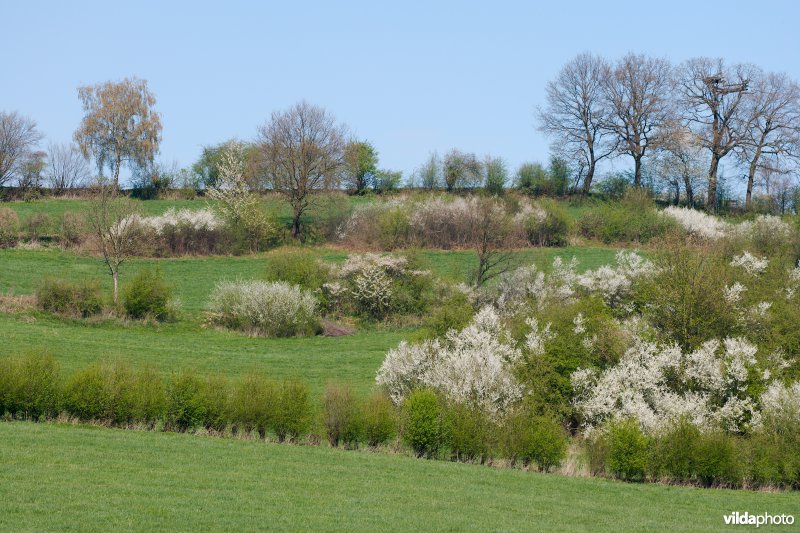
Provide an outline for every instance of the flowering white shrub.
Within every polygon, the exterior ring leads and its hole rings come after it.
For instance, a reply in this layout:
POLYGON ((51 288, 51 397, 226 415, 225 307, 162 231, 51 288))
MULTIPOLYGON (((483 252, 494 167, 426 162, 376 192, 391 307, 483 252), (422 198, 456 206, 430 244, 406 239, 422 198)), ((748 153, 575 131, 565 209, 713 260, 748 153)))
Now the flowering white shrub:
POLYGON ((749 275, 757 275, 762 273, 767 267, 770 261, 765 257, 760 258, 753 255, 749 252, 746 251, 733 259, 730 264, 735 267, 739 267, 745 270, 749 275))
POLYGON ((142 226, 152 229, 158 234, 162 234, 168 229, 174 229, 180 227, 186 227, 195 231, 206 230, 213 230, 221 226, 221 222, 214 212, 209 209, 192 210, 186 209, 177 210, 171 207, 162 215, 147 217, 137 217, 136 222, 142 226))
POLYGON ((384 316, 389 310, 393 293, 391 280, 383 269, 373 266, 365 269, 354 277, 354 287, 351 292, 354 298, 361 306, 374 316, 384 316))
POLYGON ((795 382, 788 386, 780 382, 774 381, 761 396, 761 402, 763 414, 784 423, 790 421, 800 424, 800 382, 795 382))
POLYGON ((513 312, 530 303, 541 309, 550 304, 560 302, 565 303, 570 301, 575 293, 575 287, 579 277, 576 271, 578 261, 574 258, 566 263, 559 257, 555 257, 550 274, 539 271, 535 265, 524 266, 501 275, 498 282, 497 289, 498 296, 496 301, 498 308, 504 311, 513 312))
POLYGON ((689 235, 703 239, 710 240, 715 240, 724 238, 729 229, 729 224, 713 216, 694 209, 674 206, 669 206, 661 212, 679 223, 689 235))
POLYGON ((621 251, 616 254, 617 267, 602 266, 595 270, 590 270, 581 275, 578 280, 580 285, 590 292, 599 293, 609 305, 616 306, 621 299, 629 293, 633 281, 640 277, 653 275, 656 271, 655 266, 650 262, 634 252, 621 251))
POLYGON ((752 221, 744 221, 730 227, 730 232, 732 236, 742 237, 750 239, 764 236, 773 239, 786 239, 790 237, 792 233, 792 229, 790 225, 779 217, 771 215, 759 215, 752 221))
POLYGON ((683 353, 678 346, 661 347, 654 343, 639 342, 625 353, 618 364, 599 373, 590 369, 580 369, 572 374, 572 382, 576 395, 576 405, 588 428, 616 418, 636 418, 646 431, 656 432, 680 417, 685 417, 700 428, 715 426, 731 431, 740 431, 760 425, 760 414, 754 401, 746 393, 749 372, 755 365, 756 347, 742 339, 727 339, 721 343, 715 340, 706 342, 693 352, 683 353))
POLYGON ((284 282, 242 281, 224 281, 217 284, 212 293, 208 307, 211 321, 222 326, 245 331, 252 334, 283 337, 288 336, 315 334, 319 327, 319 318, 317 312, 317 301, 313 294, 284 282))
POLYGON ((521 399, 523 390, 511 372, 512 367, 521 357, 521 352, 513 344, 509 333, 502 323, 499 314, 492 307, 484 307, 476 315, 472 323, 460 331, 450 330, 442 340, 428 340, 416 345, 403 342, 396 348, 389 351, 376 377, 377 384, 385 387, 395 403, 401 403, 408 393, 416 387, 425 386, 433 387, 454 401, 478 407, 493 417, 501 416, 509 407, 521 399))

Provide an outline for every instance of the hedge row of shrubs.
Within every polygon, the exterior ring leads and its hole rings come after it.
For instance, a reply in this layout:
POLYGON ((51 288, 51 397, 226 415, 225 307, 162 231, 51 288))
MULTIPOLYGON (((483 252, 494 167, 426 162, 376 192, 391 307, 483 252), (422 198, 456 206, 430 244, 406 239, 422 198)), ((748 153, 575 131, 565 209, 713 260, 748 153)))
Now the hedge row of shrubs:
POLYGON ((800 428, 796 425, 771 425, 745 438, 718 431, 703 432, 686 420, 679 421, 666 431, 656 436, 645 436, 636 420, 624 420, 613 423, 586 440, 590 469, 594 475, 604 475, 630 481, 654 481, 695 484, 703 486, 800 488, 800 428))

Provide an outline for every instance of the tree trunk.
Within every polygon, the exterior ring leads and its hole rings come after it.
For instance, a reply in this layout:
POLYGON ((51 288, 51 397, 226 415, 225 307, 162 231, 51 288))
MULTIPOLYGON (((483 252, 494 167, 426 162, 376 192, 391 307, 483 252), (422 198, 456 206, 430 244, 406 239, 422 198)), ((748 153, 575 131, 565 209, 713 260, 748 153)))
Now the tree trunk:
POLYGON ((678 206, 680 202, 680 183, 677 179, 675 182, 675 197, 674 202, 675 206, 678 206))
POLYGON ((589 165, 586 176, 584 180, 582 195, 588 195, 593 178, 593 176, 595 169, 595 162, 591 162, 589 165))
POLYGON ((634 184, 636 188, 641 188, 641 174, 642 172, 641 157, 634 156, 635 169, 634 178, 634 184))
POLYGON ((761 153, 761 146, 759 146, 754 154, 753 160, 750 163, 748 171, 747 182, 746 196, 745 203, 745 208, 748 212, 751 208, 752 202, 752 193, 754 182, 754 177, 757 166, 761 153))
POLYGON ((692 208, 694 205, 694 201, 693 190, 691 182, 691 176, 688 172, 684 172, 684 179, 685 191, 688 204, 692 208))
POLYGON ((720 157, 713 153, 708 176, 708 194, 706 202, 706 206, 709 211, 716 211, 717 181, 717 175, 720 157))
POLYGON ((118 302, 118 270, 114 270, 112 275, 113 279, 113 301, 116 305, 118 302))

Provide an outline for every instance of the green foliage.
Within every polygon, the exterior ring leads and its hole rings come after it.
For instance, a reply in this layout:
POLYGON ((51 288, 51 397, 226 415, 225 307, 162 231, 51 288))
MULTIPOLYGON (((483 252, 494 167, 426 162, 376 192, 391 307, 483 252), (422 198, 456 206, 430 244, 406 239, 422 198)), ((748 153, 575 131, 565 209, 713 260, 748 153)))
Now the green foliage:
POLYGON ((535 246, 562 246, 568 243, 571 222, 571 218, 565 209, 558 202, 548 199, 544 199, 538 202, 538 207, 544 211, 544 217, 535 212, 521 221, 528 242, 535 246))
POLYGON ((381 193, 387 193, 400 187, 402 183, 402 171, 394 171, 386 169, 381 169, 375 174, 373 187, 376 192, 381 193))
POLYGON ((644 191, 635 190, 628 193, 621 202, 605 202, 586 211, 580 218, 578 222, 579 230, 584 237, 599 240, 605 243, 627 242, 636 243, 647 243, 655 238, 678 232, 677 223, 667 217, 662 216, 655 208, 653 202, 644 191))
POLYGON ((524 408, 508 416, 503 425, 503 446, 505 455, 514 462, 519 461, 524 465, 535 464, 540 471, 546 472, 559 465, 567 454, 568 438, 564 429, 558 421, 552 417, 539 415, 529 408, 524 408))
POLYGON ((382 211, 377 221, 380 242, 383 249, 392 250, 404 247, 409 243, 411 226, 408 211, 400 207, 395 208, 382 211))
POLYGON ((417 389, 408 396, 403 405, 403 439, 415 452, 419 456, 432 457, 439 451, 443 440, 442 415, 440 401, 435 392, 429 389, 417 389))
POLYGON ((124 307, 128 316, 135 319, 150 317, 160 321, 170 318, 170 302, 172 294, 172 289, 165 281, 159 269, 142 269, 131 281, 124 292, 124 307))
POLYGON ((0 360, 0 416, 7 414, 20 419, 36 419, 55 416, 60 408, 62 396, 62 389, 58 363, 52 356, 39 353, 30 353, 25 355, 12 357, 0 360))
POLYGON ((166 407, 165 422, 166 428, 172 431, 185 431, 204 426, 208 410, 204 393, 204 382, 197 374, 191 371, 184 371, 172 376, 168 383, 166 391, 166 407))
POLYGON ((418 331, 415 337, 418 339, 433 338, 441 337, 451 329, 462 329, 469 324, 475 313, 473 307, 469 301, 468 297, 462 292, 455 292, 448 298, 432 309, 430 313, 424 318, 423 325, 418 331))
POLYGON ((312 408, 309 397, 309 390, 306 384, 295 382, 284 382, 280 388, 273 420, 273 429, 280 443, 288 439, 295 441, 310 427, 312 419, 312 408))
POLYGON ((375 177, 378 172, 377 168, 378 162, 378 155, 377 151, 373 145, 366 141, 351 141, 345 146, 344 153, 344 171, 346 184, 357 194, 362 194, 371 186, 375 186, 375 177))
POLYGON ((364 405, 363 412, 363 430, 364 438, 368 445, 373 447, 387 443, 393 439, 397 435, 398 418, 395 408, 390 399, 386 395, 379 392, 371 394, 364 405))
POLYGON ((493 438, 497 430, 484 413, 477 409, 450 401, 445 407, 442 422, 442 442, 449 448, 453 459, 459 461, 473 461, 482 462, 490 457, 493 438))
POLYGON ((652 439, 648 467, 651 477, 655 479, 666 478, 679 481, 690 481, 696 478, 699 457, 698 456, 700 443, 702 436, 699 429, 687 419, 679 419, 674 425, 652 439))
POLYGON ((293 285, 297 285, 304 289, 313 291, 321 288, 329 279, 329 270, 319 259, 315 254, 305 250, 282 249, 271 252, 268 256, 266 262, 266 271, 265 280, 270 281, 284 281, 293 285))
POLYGON ((357 447, 363 433, 363 419, 360 403, 354 394, 351 387, 347 385, 330 383, 326 388, 323 398, 323 410, 322 414, 328 440, 331 445, 335 447, 342 443, 349 447, 357 447))
POLYGON ((647 467, 649 440, 642 432, 637 421, 632 419, 613 422, 608 426, 608 446, 607 467, 610 473, 621 479, 633 481, 640 481, 644 480, 647 467))
POLYGON ((487 193, 491 195, 500 195, 504 193, 505 187, 508 181, 508 171, 506 163, 502 158, 489 156, 484 160, 485 178, 485 188, 487 193))
POLYGON ((99 282, 95 280, 83 280, 74 282, 53 278, 45 278, 37 290, 37 303, 40 309, 49 312, 62 315, 85 318, 98 314, 103 310, 102 299, 102 295, 99 282))
POLYGON ((251 372, 243 377, 234 387, 231 400, 231 417, 234 428, 239 432, 248 433, 256 430, 261 438, 265 437, 268 429, 272 427, 279 398, 277 386, 264 375, 260 373, 251 372))
POLYGON ((518 168, 515 178, 515 184, 517 188, 529 194, 540 196, 552 191, 548 183, 548 175, 546 169, 539 163, 524 163, 518 168))
POLYGON ((554 155, 551 156, 548 170, 549 178, 553 185, 554 191, 556 195, 561 196, 565 195, 569 191, 571 172, 568 162, 564 159, 554 155))
POLYGON ((6 207, 0 207, 0 248, 8 247, 12 247, 16 245, 18 238, 18 233, 19 219, 17 213, 11 209, 6 207))
POLYGON ((742 474, 736 440, 733 436, 720 432, 714 432, 703 435, 698 445, 697 456, 697 475, 699 482, 706 486, 727 486, 734 487, 739 485, 742 480, 742 474))

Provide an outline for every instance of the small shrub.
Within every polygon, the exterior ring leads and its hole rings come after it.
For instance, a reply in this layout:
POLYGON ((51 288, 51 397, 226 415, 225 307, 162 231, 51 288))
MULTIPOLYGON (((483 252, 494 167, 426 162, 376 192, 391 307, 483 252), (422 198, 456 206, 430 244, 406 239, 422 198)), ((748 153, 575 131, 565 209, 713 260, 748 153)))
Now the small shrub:
POLYGON ((351 447, 356 447, 361 439, 363 431, 362 416, 360 406, 351 388, 347 385, 335 384, 329 384, 326 388, 323 400, 323 417, 327 435, 330 445, 336 447, 340 442, 351 447))
POLYGON ((102 295, 99 282, 95 280, 88 280, 73 282, 52 278, 47 278, 42 283, 37 291, 37 300, 39 308, 45 311, 62 315, 86 318, 102 312, 102 295))
POLYGON ((230 399, 231 393, 231 389, 228 380, 224 375, 216 374, 212 374, 206 377, 204 385, 204 392, 206 409, 205 420, 205 428, 219 432, 224 431, 230 421, 231 415, 230 399))
POLYGON ((12 247, 16 245, 18 240, 18 233, 19 219, 15 211, 9 208, 4 207, 0 207, 0 248, 7 247, 12 247))
POLYGON ((442 420, 440 402, 435 392, 429 389, 416 389, 408 396, 403 405, 403 437, 405 441, 414 451, 419 456, 431 457, 439 451, 442 443, 442 420))
POLYGON ((173 375, 167 385, 166 398, 166 404, 165 425, 168 430, 177 431, 186 431, 205 426, 207 411, 206 399, 204 393, 204 382, 197 374, 189 370, 173 375))
POLYGON ((584 446, 588 463, 589 471, 592 475, 599 476, 605 475, 607 471, 609 452, 609 441, 606 434, 601 431, 595 431, 593 434, 584 440, 584 446))
POLYGON ((382 212, 377 221, 381 248, 385 250, 392 250, 404 247, 409 243, 410 239, 411 226, 408 212, 400 207, 395 207, 382 212))
POLYGON ((28 239, 32 241, 38 241, 50 223, 50 216, 46 213, 33 213, 26 219, 24 221, 22 225, 28 239))
POLYGON ((490 454, 492 437, 495 433, 494 428, 485 413, 475 408, 456 403, 448 403, 443 418, 443 436, 446 441, 454 460, 483 462, 490 454))
POLYGON ((295 441, 310 427, 312 419, 312 408, 309 399, 309 389, 305 384, 294 382, 286 382, 280 388, 273 423, 273 429, 280 443, 288 439, 295 441))
POLYGON ((655 238, 664 236, 669 233, 677 231, 678 225, 675 220, 661 215, 655 208, 651 199, 642 193, 629 193, 622 202, 608 202, 588 210, 578 221, 581 234, 587 238, 599 240, 608 244, 618 242, 646 243, 655 238))
POLYGON ((170 315, 171 288, 166 283, 158 270, 142 269, 134 278, 127 287, 124 293, 124 306, 126 314, 130 317, 136 319, 151 317, 160 321, 166 320, 170 315))
POLYGON ((7 413, 16 418, 36 420, 45 417, 51 417, 56 416, 61 406, 62 391, 59 365, 52 356, 34 353, 21 356, 10 357, 0 361, 0 415, 7 413))
POLYGON ((241 379, 234 387, 230 405, 232 423, 236 431, 248 433, 256 430, 261 438, 265 438, 267 430, 273 426, 278 400, 278 391, 276 385, 262 374, 250 373, 241 379))
POLYGON ((565 431, 559 422, 550 417, 538 415, 528 409, 524 409, 509 416, 504 425, 504 444, 505 452, 511 461, 520 461, 525 465, 534 464, 542 471, 546 472, 560 465, 567 453, 568 439, 565 431))
POLYGON ((266 280, 273 282, 284 282, 311 291, 319 289, 329 280, 329 270, 313 253, 303 250, 281 250, 270 253, 267 260, 266 280))
POLYGON ((641 430, 637 421, 630 419, 611 423, 607 429, 608 433, 608 455, 607 464, 608 468, 613 475, 621 479, 635 481, 643 481, 647 466, 649 440, 641 430))
POLYGON ((702 435, 698 443, 697 475, 700 483, 706 486, 727 486, 734 487, 740 485, 742 478, 742 473, 735 438, 722 432, 715 432, 702 435))
POLYGON ((450 329, 460 330, 467 326, 472 320, 475 313, 473 308, 465 294, 458 292, 444 302, 439 306, 434 308, 427 317, 423 320, 423 327, 419 330, 418 339, 443 337, 450 329))
POLYGON ((212 293, 209 308, 211 321, 222 326, 264 336, 282 337, 312 335, 321 331, 316 298, 310 293, 284 282, 242 281, 240 282, 222 282, 217 285, 212 293))
POLYGON ((542 200, 536 208, 521 211, 515 219, 521 226, 527 242, 535 246, 561 246, 567 244, 570 230, 570 219, 565 209, 553 200, 542 200))
POLYGON ((58 223, 60 242, 63 247, 79 245, 84 239, 87 230, 85 217, 78 213, 67 211, 60 216, 58 223))
POLYGON ((363 414, 363 428, 364 438, 369 446, 374 447, 389 442, 396 436, 398 423, 396 410, 390 399, 386 395, 376 392, 369 397, 364 405, 363 414))
POLYGON ((679 481, 690 481, 696 477, 698 458, 698 447, 702 436, 698 428, 687 420, 681 419, 661 434, 653 439, 648 465, 651 477, 657 479, 663 477, 679 481))

